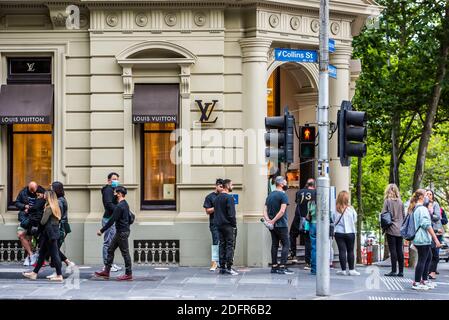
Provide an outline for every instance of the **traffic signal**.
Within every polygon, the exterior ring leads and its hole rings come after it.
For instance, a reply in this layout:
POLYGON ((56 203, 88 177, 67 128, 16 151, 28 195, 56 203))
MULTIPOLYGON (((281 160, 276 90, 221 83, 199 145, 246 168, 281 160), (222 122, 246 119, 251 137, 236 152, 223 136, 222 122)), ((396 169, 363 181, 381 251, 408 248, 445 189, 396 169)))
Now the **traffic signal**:
POLYGON ((364 141, 367 135, 367 130, 366 125, 367 117, 366 112, 354 111, 352 109, 352 105, 350 101, 343 101, 339 112, 338 113, 338 154, 342 166, 349 166, 350 162, 350 157, 363 157, 366 155, 367 147, 364 141))
POLYGON ((293 148, 294 143, 293 136, 293 132, 295 123, 293 115, 290 114, 286 108, 283 116, 265 117, 265 126, 266 130, 265 137, 266 147, 265 154, 267 158, 278 162, 293 163, 293 148))
POLYGON ((316 132, 316 128, 312 126, 307 125, 302 127, 301 126, 300 145, 300 158, 314 158, 315 156, 315 144, 316 132))

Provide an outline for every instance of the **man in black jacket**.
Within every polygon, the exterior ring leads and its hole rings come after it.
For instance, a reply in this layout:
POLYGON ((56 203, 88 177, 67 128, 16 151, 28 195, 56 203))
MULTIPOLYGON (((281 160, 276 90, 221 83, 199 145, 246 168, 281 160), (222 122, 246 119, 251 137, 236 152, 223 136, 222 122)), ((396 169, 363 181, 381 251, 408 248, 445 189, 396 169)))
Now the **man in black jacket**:
MULTIPOLYGON (((102 220, 102 228, 106 225, 112 216, 114 210, 118 202, 116 197, 114 193, 115 189, 119 184, 119 174, 114 172, 110 172, 107 177, 107 184, 101 189, 103 206, 104 206, 104 214, 102 220)), ((106 262, 108 254, 108 249, 113 238, 116 232, 116 228, 113 224, 104 234, 103 249, 102 253, 103 257, 103 262, 106 266, 106 262)), ((122 268, 114 264, 111 269, 112 273, 121 270, 122 268)))
POLYGON ((16 199, 15 204, 19 211, 18 216, 19 224, 17 234, 22 246, 28 255, 25 261, 24 265, 28 266, 32 264, 30 259, 32 255, 31 238, 27 235, 27 231, 29 224, 29 212, 31 208, 35 203, 37 198, 36 192, 38 187, 38 183, 31 181, 28 186, 21 190, 18 195, 16 199))
POLYGON ((236 221, 236 215, 234 198, 228 193, 232 191, 232 181, 226 178, 223 182, 223 190, 216 198, 214 202, 214 223, 217 227, 219 232, 219 256, 220 274, 238 275, 238 273, 232 268, 234 255, 237 228, 236 221))
POLYGON ((125 198, 127 191, 125 187, 119 185, 115 190, 117 197, 118 203, 115 208, 111 217, 103 228, 96 233, 99 237, 115 224, 116 232, 108 248, 108 253, 104 269, 99 272, 95 272, 95 276, 109 279, 111 268, 113 263, 115 250, 119 248, 124 259, 126 270, 125 274, 116 279, 120 281, 127 281, 132 280, 132 265, 130 256, 128 239, 130 234, 130 213, 129 206, 125 198))

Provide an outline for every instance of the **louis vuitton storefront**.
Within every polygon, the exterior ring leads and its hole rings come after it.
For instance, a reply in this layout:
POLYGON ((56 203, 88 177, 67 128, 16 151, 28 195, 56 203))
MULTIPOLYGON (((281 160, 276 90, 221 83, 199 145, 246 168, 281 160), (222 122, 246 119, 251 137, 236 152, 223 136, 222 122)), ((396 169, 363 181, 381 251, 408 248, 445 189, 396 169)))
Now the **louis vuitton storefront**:
MULTIPOLYGON (((120 182, 129 189, 128 201, 136 216, 130 242, 136 263, 173 264, 184 266, 207 266, 210 262, 211 239, 206 215, 202 207, 204 198, 212 189, 216 177, 233 179, 237 203, 238 236, 235 258, 237 265, 266 266, 269 261, 270 235, 259 221, 267 191, 267 165, 264 159, 264 141, 257 136, 264 131, 264 116, 278 114, 281 106, 288 105, 298 125, 315 122, 315 107, 318 95, 318 69, 316 64, 287 63, 275 60, 274 48, 318 49, 318 1, 169 1, 74 1, 70 2, 0 1, 0 194, 0 248, 11 247, 12 260, 20 256, 20 248, 16 249, 17 212, 12 205, 17 193, 32 179, 46 187, 56 179, 65 184, 72 230, 63 249, 78 263, 101 263, 102 241, 96 234, 103 212, 100 190, 109 172, 120 173, 120 182)), ((351 38, 359 33, 368 16, 379 14, 379 8, 373 1, 363 0, 331 1, 331 35, 336 41, 336 50, 330 61, 337 69, 337 78, 330 81, 332 107, 351 98, 359 68, 352 58, 351 38)), ((331 182, 339 189, 349 189, 349 171, 333 161, 331 168, 331 182)), ((331 158, 336 159, 336 139, 330 141, 331 158)), ((302 171, 297 161, 291 168, 297 177, 302 171)), ((337 108, 331 108, 331 117, 336 118, 337 108)), ((1 251, 0 260, 6 260, 6 251, 1 251)), ((299 183, 291 182, 292 194, 299 183)))

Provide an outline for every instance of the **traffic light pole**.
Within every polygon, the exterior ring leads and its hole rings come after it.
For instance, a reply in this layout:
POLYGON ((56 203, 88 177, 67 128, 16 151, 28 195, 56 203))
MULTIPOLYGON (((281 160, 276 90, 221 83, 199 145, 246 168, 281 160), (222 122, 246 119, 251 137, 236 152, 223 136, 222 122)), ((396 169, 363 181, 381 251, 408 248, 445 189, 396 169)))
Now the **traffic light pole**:
POLYGON ((328 72, 329 58, 328 46, 329 38, 329 0, 320 0, 320 7, 319 63, 319 103, 317 115, 319 143, 318 146, 318 168, 317 189, 317 221, 316 244, 316 296, 326 296, 330 294, 330 262, 329 258, 330 254, 329 227, 329 198, 330 190, 329 167, 328 144, 329 122, 328 118, 329 114, 329 70, 328 72))

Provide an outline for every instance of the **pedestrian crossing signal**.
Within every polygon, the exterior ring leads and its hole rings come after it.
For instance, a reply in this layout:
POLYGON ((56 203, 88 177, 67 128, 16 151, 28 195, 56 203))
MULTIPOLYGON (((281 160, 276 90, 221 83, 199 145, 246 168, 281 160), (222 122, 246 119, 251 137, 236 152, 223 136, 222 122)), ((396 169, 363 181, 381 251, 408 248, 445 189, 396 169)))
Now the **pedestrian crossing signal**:
POLYGON ((316 128, 311 126, 306 125, 306 126, 301 127, 300 146, 300 158, 314 158, 315 156, 315 144, 316 132, 316 128))

